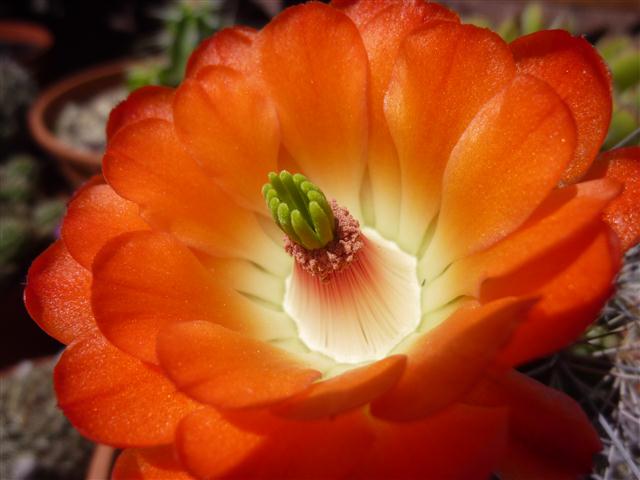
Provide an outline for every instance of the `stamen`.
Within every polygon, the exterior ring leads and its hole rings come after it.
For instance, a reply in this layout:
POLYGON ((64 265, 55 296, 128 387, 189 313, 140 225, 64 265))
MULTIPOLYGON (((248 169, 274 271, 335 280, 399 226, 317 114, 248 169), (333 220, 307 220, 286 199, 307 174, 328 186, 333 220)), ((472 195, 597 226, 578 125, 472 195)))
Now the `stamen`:
POLYGON ((269 173, 269 182, 263 188, 263 194, 276 223, 286 235, 285 249, 295 260, 293 272, 286 282, 284 309, 298 326, 299 337, 311 350, 325 354, 338 362, 354 364, 383 358, 404 338, 416 329, 420 321, 420 287, 417 279, 416 258, 398 249, 395 243, 385 240, 372 230, 363 233, 357 220, 334 201, 329 204, 321 190, 301 175, 283 171, 279 174, 269 173))
POLYGON ((293 175, 283 169, 279 175, 274 172, 268 173, 269 182, 263 186, 262 192, 276 224, 285 232, 289 239, 308 250, 321 249, 334 239, 335 220, 330 206, 321 190, 302 175, 298 174, 293 175))
POLYGON ((336 221, 335 238, 321 249, 309 250, 293 242, 287 237, 285 241, 285 249, 296 261, 299 266, 308 273, 317 277, 322 281, 329 281, 334 273, 339 272, 354 260, 358 252, 364 245, 358 221, 350 215, 347 209, 339 206, 336 201, 332 199, 331 208, 336 221))
POLYGON ((287 281, 284 308, 297 324, 300 337, 310 349, 323 353, 339 362, 358 363, 384 358, 402 339, 416 329, 420 321, 420 290, 416 275, 416 259, 403 252, 392 242, 385 240, 372 230, 367 230, 361 237, 363 245, 349 266, 334 273, 329 281, 323 281, 319 276, 309 275, 297 261, 292 274, 287 281))

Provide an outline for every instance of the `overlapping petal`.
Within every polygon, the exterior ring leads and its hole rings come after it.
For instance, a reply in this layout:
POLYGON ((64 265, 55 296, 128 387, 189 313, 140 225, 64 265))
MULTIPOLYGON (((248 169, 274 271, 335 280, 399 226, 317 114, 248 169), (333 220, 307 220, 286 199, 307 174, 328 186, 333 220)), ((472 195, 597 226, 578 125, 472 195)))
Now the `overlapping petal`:
POLYGON ((518 75, 508 87, 484 106, 466 130, 452 152, 443 177, 442 202, 434 235, 421 262, 421 267, 427 279, 432 279, 453 260, 489 247, 520 226, 557 184, 573 154, 575 146, 575 123, 568 108, 559 96, 545 83, 530 76, 518 75))
POLYGON ((501 460, 499 466, 499 470, 500 478, 507 480, 537 480, 541 479, 550 480, 576 480, 576 474, 564 466, 533 452, 516 440, 510 438, 506 453, 501 460))
POLYGON ((266 90, 274 100, 281 124, 283 145, 306 176, 322 187, 328 197, 335 198, 358 217, 360 209, 360 188, 365 170, 367 145, 367 86, 369 73, 367 55, 359 33, 352 21, 346 15, 319 2, 288 8, 261 31, 259 41, 262 73, 266 90), (342 45, 338 50, 334 45, 342 45))
POLYGON ((257 58, 253 47, 257 32, 252 28, 240 26, 236 26, 221 30, 200 44, 190 56, 186 70, 186 78, 195 77, 201 69, 214 65, 226 66, 245 73, 250 73, 255 69, 257 58))
POLYGON ((84 435, 97 442, 121 447, 136 446, 151 446, 171 443, 178 423, 185 415, 197 408, 197 404, 178 392, 173 384, 158 370, 126 354, 112 345, 102 335, 87 335, 78 339, 66 349, 56 367, 54 374, 55 388, 59 406, 75 427, 84 435))
POLYGON ((228 194, 242 205, 262 214, 266 213, 261 188, 269 172, 276 170, 280 144, 280 136, 278 120, 272 103, 242 74, 227 67, 213 66, 200 69, 198 75, 185 81, 178 90, 174 104, 174 115, 178 135, 191 154, 228 194))
POLYGON ((551 258, 553 249, 579 238, 587 231, 599 223, 605 208, 620 192, 620 187, 616 182, 608 180, 586 182, 553 191, 522 227, 487 250, 465 257, 452 264, 449 269, 424 288, 423 309, 431 311, 460 296, 466 295, 479 298, 482 284, 487 279, 506 276, 517 270, 538 262, 557 264, 557 258, 551 258))
POLYGON ((640 147, 628 147, 610 151, 602 155, 587 174, 585 178, 607 178, 619 182, 624 186, 621 195, 611 202, 605 211, 604 217, 609 226, 614 230, 621 242, 621 248, 623 252, 640 242, 640 191, 640 147))
POLYGON ((67 344, 86 333, 96 330, 96 324, 91 309, 90 299, 91 273, 85 269, 72 258, 63 242, 59 240, 52 245, 46 250, 34 261, 29 270, 24 296, 25 305, 30 315, 44 331, 61 342, 67 344))
POLYGON ((516 295, 524 292, 537 295, 541 298, 518 329, 500 357, 501 361, 511 365, 516 365, 551 353, 567 346, 581 334, 593 321, 613 290, 613 281, 620 265, 619 245, 606 226, 601 225, 591 234, 557 249, 542 262, 535 263, 504 277, 489 281, 483 287, 481 299, 488 300, 506 295, 516 295))
POLYGON ((386 422, 376 419, 371 420, 376 434, 376 442, 354 477, 360 479, 417 479, 484 480, 489 476, 504 453, 508 428, 508 411, 502 407, 475 407, 459 404, 454 404, 444 411, 419 421, 411 422, 386 422))
POLYGON ((575 153, 562 177, 565 182, 575 182, 583 176, 596 156, 607 134, 611 117, 612 106, 610 73, 604 61, 586 39, 579 37, 573 37, 566 31, 542 31, 518 38, 510 46, 515 58, 519 72, 532 75, 543 80, 552 86, 569 107, 576 122, 577 132, 577 140, 575 153))
POLYGON ((224 279, 216 278, 215 273, 204 268, 191 251, 168 234, 153 232, 132 232, 113 239, 101 251, 93 265, 92 307, 101 330, 115 345, 132 355, 149 362, 157 363, 156 340, 159 330, 168 323, 198 320, 209 321, 258 338, 274 338, 291 334, 290 325, 286 318, 251 301, 225 284, 224 279))
POLYGON ((272 271, 282 273, 287 270, 286 255, 261 229, 254 214, 238 206, 201 169, 187 153, 177 137, 172 124, 166 121, 154 119, 147 119, 123 128, 110 142, 103 163, 104 174, 110 184, 121 196, 138 204, 142 215, 151 225, 172 233, 191 247, 216 255, 247 258, 272 271))
POLYGON ((249 411, 242 413, 224 415, 212 409, 205 409, 193 413, 182 421, 177 432, 176 445, 182 462, 192 474, 200 478, 228 477, 233 478, 270 478, 287 479, 310 478, 348 478, 368 451, 373 441, 373 435, 368 426, 366 418, 361 411, 323 421, 308 421, 300 422, 281 419, 263 411, 249 411))
POLYGON ((194 478, 186 472, 178 462, 172 447, 163 446, 141 449, 126 449, 119 455, 112 472, 111 476, 112 480, 143 480, 147 479, 158 480, 194 480, 194 478))
POLYGON ((370 70, 369 99, 369 117, 368 172, 372 190, 372 205, 375 212, 375 226, 385 237, 392 238, 396 237, 399 219, 401 194, 400 185, 400 167, 395 146, 390 134, 384 112, 384 99, 391 76, 392 71, 402 43, 409 33, 432 22, 439 21, 459 22, 455 13, 437 4, 425 2, 421 0, 401 1, 375 0, 371 1, 332 1, 333 5, 344 10, 358 28, 368 55, 370 70))
POLYGON ((510 411, 510 436, 517 441, 532 455, 538 455, 548 462, 555 463, 572 472, 574 476, 580 473, 588 473, 591 467, 593 455, 601 449, 600 439, 585 414, 577 403, 565 394, 544 385, 516 371, 496 372, 474 391, 469 400, 478 404, 507 406, 510 411))
POLYGON ((171 103, 173 99, 174 90, 166 87, 156 86, 145 86, 133 92, 110 113, 106 129, 107 139, 111 139, 117 132, 126 126, 139 121, 150 118, 162 119, 170 121, 172 117, 172 112, 171 103))
POLYGON ((277 413, 287 418, 309 420, 329 417, 365 405, 386 392, 398 381, 404 370, 407 358, 403 355, 394 355, 360 368, 354 368, 336 377, 313 384, 310 388, 277 408, 277 413))
POLYGON ((209 322, 199 321, 168 325, 159 335, 157 349, 160 363, 170 379, 183 391, 199 401, 221 408, 238 408, 263 406, 281 401, 305 390, 312 382, 320 377, 321 373, 308 367, 289 353, 261 341, 257 341, 218 325, 209 322))
MULTIPOLYGON (((399 155, 402 193, 398 244, 414 254, 420 247, 429 224, 438 211, 442 189, 442 176, 452 151, 463 132, 483 105, 510 83, 515 72, 515 67, 509 47, 494 33, 469 25, 462 25, 452 22, 441 22, 420 30, 408 36, 402 45, 385 98, 385 113, 391 134, 399 155)), ((491 127, 496 120, 488 118, 481 120, 491 127)), ((524 125, 512 125, 514 132, 524 125)), ((481 135, 477 141, 485 142, 481 135)))
POLYGON ((515 329, 535 302, 531 299, 506 298, 478 307, 461 308, 440 325, 422 336, 414 343, 408 353, 407 367, 397 384, 384 395, 372 402, 372 413, 378 417, 399 421, 414 420, 425 417, 452 404, 472 388, 482 374, 492 363, 515 329), (434 386, 447 386, 435 389, 434 386))
POLYGON ((64 242, 72 256, 83 266, 89 270, 98 251, 111 239, 123 233, 149 229, 148 225, 143 221, 139 214, 139 208, 135 203, 128 201, 116 194, 110 186, 102 184, 87 187, 75 196, 68 206, 61 231, 64 242))

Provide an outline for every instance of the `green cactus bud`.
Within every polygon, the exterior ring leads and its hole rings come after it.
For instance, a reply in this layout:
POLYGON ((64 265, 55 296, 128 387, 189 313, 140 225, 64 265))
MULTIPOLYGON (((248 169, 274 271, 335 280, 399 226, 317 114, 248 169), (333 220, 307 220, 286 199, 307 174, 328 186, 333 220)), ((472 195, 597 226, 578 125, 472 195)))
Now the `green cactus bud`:
POLYGON ((294 175, 284 170, 279 173, 272 172, 268 174, 269 182, 262 187, 262 193, 274 220, 281 230, 294 242, 309 250, 322 248, 334 239, 335 219, 330 206, 321 190, 299 173, 294 175))
POLYGON ((0 169, 0 199, 13 203, 26 202, 33 196, 35 189, 38 173, 38 166, 36 160, 28 155, 15 155, 8 160, 0 169))
POLYGON ((522 34, 525 35, 533 33, 543 29, 544 27, 544 14, 542 5, 536 2, 527 4, 521 15, 521 26, 522 34))
POLYGON ((597 48, 600 53, 607 63, 611 63, 615 58, 626 50, 632 47, 632 42, 630 38, 625 36, 616 36, 614 37, 605 37, 597 43, 597 48))
POLYGON ((0 265, 4 267, 8 266, 17 255, 22 251, 29 241, 29 226, 27 221, 19 218, 8 216, 4 216, 0 218, 0 265))
POLYGON ((636 48, 637 49, 630 49, 623 52, 610 62, 610 66, 615 86, 619 91, 623 91, 631 87, 640 83, 640 50, 636 48))
POLYGON ((64 201, 57 199, 52 199, 43 201, 36 205, 32 212, 32 224, 36 234, 43 237, 51 236, 60 223, 65 211, 66 205, 64 201))

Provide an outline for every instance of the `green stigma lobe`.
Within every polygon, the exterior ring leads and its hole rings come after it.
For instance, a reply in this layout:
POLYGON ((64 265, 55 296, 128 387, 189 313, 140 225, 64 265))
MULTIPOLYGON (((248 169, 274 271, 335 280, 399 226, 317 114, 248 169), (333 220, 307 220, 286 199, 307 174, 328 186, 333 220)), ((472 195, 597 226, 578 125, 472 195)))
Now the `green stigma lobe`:
POLYGON ((272 171, 268 176, 269 182, 264 185, 262 189, 263 196, 275 222, 284 233, 294 242, 309 250, 322 248, 334 239, 335 220, 331 208, 324 195, 320 189, 300 174, 293 175, 284 169, 278 174, 272 171))

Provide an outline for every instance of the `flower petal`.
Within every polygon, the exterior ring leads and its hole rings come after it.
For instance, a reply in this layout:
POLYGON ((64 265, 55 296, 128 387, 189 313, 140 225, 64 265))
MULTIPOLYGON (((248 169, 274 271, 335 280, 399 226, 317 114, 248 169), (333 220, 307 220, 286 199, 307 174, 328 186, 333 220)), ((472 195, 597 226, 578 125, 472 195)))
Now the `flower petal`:
POLYGON ((540 300, 530 311, 526 319, 517 329, 499 358, 500 362, 510 365, 517 365, 551 353, 567 346, 579 336, 596 318, 613 289, 613 281, 620 265, 620 255, 617 243, 606 226, 602 225, 582 238, 558 249, 543 260, 528 265, 510 275, 488 281, 482 286, 481 301, 487 301, 507 295, 518 295, 523 294, 540 296, 540 300))
POLYGON ((260 306, 228 287, 221 278, 217 278, 200 264, 190 250, 167 234, 155 232, 134 232, 115 238, 104 247, 95 259, 93 268, 92 303, 94 314, 102 332, 116 345, 133 356, 152 363, 158 363, 156 352, 156 340, 159 330, 169 323, 197 320, 206 320, 234 330, 264 338, 270 338, 290 335, 293 329, 285 317, 260 306))
POLYGON ((518 75, 506 90, 491 100, 473 120, 454 149, 444 174, 442 204, 434 236, 421 262, 421 268, 428 280, 434 278, 453 260, 489 247, 519 227, 557 184, 574 151, 575 141, 575 124, 567 106, 547 84, 533 77, 518 75))
POLYGON ((397 233, 401 193, 400 186, 400 171, 396 149, 389 131, 383 109, 385 94, 391 77, 391 73, 402 42, 410 32, 433 21, 460 21, 455 13, 435 3, 428 3, 422 0, 400 1, 375 0, 369 1, 334 1, 332 5, 342 9, 354 21, 361 35, 368 55, 371 72, 371 79, 369 91, 369 125, 368 172, 371 181, 376 228, 387 238, 395 238, 397 233))
POLYGON ((136 204, 124 199, 115 193, 111 187, 103 184, 91 186, 82 190, 69 204, 62 226, 61 233, 66 246, 73 257, 85 268, 90 269, 94 258, 98 251, 111 239, 125 232, 144 230, 149 230, 148 226, 139 215, 139 210, 136 204))
POLYGON ((165 446, 142 449, 126 449, 118 456, 111 475, 112 480, 194 480, 194 478, 185 471, 176 458, 172 447, 165 446))
POLYGON ((228 28, 222 29, 198 45, 191 55, 186 68, 186 78, 195 77, 201 69, 213 65, 220 65, 227 66, 248 74, 255 64, 254 43, 257 33, 254 29, 242 26, 235 26, 228 28))
POLYGON ((174 116, 178 135, 191 154, 207 172, 213 176, 221 188, 243 206, 268 216, 268 209, 261 191, 269 172, 276 170, 280 144, 278 120, 274 109, 269 100, 247 81, 243 75, 227 67, 217 66, 201 68, 196 78, 186 80, 178 90, 174 104, 174 116))
POLYGON ((510 45, 520 73, 529 74, 541 79, 550 84, 570 108, 577 125, 577 143, 573 158, 563 174, 563 182, 575 182, 585 173, 596 156, 607 134, 611 117, 612 106, 611 89, 611 78, 608 68, 594 47, 584 38, 571 36, 568 32, 560 30, 550 30, 538 32, 518 38, 510 45))
POLYGON ((399 239, 401 246, 413 253, 418 251, 428 226, 439 209, 442 176, 453 148, 467 126, 484 104, 509 84, 515 72, 515 67, 510 50, 503 40, 492 32, 469 25, 461 25, 451 22, 442 22, 420 30, 408 36, 403 44, 393 72, 385 99, 385 112, 391 134, 397 148, 400 163, 402 192, 399 239))
POLYGON ((130 95, 115 108, 110 113, 106 129, 108 141, 120 130, 126 126, 141 120, 151 118, 162 119, 170 121, 172 117, 172 110, 171 103, 173 99, 174 90, 170 88, 158 86, 145 86, 134 91, 130 95))
POLYGON ((621 188, 614 181, 606 180, 586 182, 554 190, 522 227, 490 248, 454 262, 444 273, 424 288, 423 305, 424 310, 431 311, 460 296, 468 296, 479 297, 482 283, 487 279, 508 275, 529 263, 542 262, 550 263, 549 259, 545 257, 550 251, 571 241, 599 222, 602 212, 609 202, 619 194, 621 188))
POLYGON ((336 377, 313 384, 307 391, 277 407, 277 414, 293 419, 308 420, 334 416, 338 414, 366 404, 383 394, 393 386, 401 376, 406 364, 406 357, 402 355, 394 355, 368 365, 350 370, 336 377))
POLYGON ((151 119, 138 122, 123 129, 111 140, 104 158, 103 167, 105 176, 117 193, 139 205, 142 217, 154 227, 170 232, 190 246, 213 255, 247 258, 271 271, 285 273, 290 262, 283 250, 273 243, 260 227, 254 215, 239 206, 218 188, 215 184, 187 154, 177 137, 171 124, 165 121, 151 119))
POLYGON ((491 365, 499 351, 507 341, 515 328, 535 302, 530 299, 507 298, 474 308, 461 308, 441 324, 420 337, 407 353, 407 366, 400 380, 384 395, 372 402, 371 411, 377 417, 398 421, 413 420, 423 418, 452 404, 476 384, 485 370, 491 365))
POLYGON ((267 91, 274 99, 281 123, 283 144, 308 177, 323 189, 329 198, 334 197, 340 204, 349 208, 352 214, 359 216, 359 194, 365 168, 367 135, 367 94, 368 60, 360 35, 351 20, 340 11, 320 3, 310 3, 285 10, 259 33, 262 71, 267 91))
POLYGON ((591 471, 593 455, 601 450, 602 446, 597 433, 578 404, 567 395, 544 385, 514 370, 504 372, 495 372, 470 395, 468 401, 483 405, 499 405, 508 406, 510 410, 510 436, 531 451, 550 461, 554 461, 558 464, 577 473, 587 473, 591 471))
POLYGON ((353 477, 361 479, 414 479, 483 480, 487 479, 504 451, 507 436, 508 412, 505 408, 482 408, 456 404, 437 414, 416 422, 384 422, 376 419, 372 420, 377 436, 375 445, 367 457, 362 463, 362 469, 353 477))
POLYGON ((564 466, 560 465, 529 450, 527 447, 512 439, 509 443, 507 452, 500 461, 499 468, 500 478, 504 480, 576 480, 576 473, 567 470, 564 466))
POLYGON ((198 401, 222 408, 258 407, 279 402, 301 392, 321 376, 320 372, 311 369, 287 352, 261 341, 255 340, 209 322, 197 321, 169 325, 159 333, 157 348, 160 364, 179 389, 198 401))
POLYGON ((30 315, 45 332, 61 342, 67 344, 84 334, 95 330, 96 326, 90 303, 91 274, 72 258, 63 242, 59 240, 53 244, 34 261, 29 270, 24 295, 25 305, 30 315))
POLYGON ((227 477, 232 478, 296 479, 305 478, 330 479, 348 478, 370 446, 372 437, 363 414, 359 411, 349 415, 342 415, 328 420, 299 422, 283 420, 261 411, 244 411, 235 415, 223 415, 212 409, 205 409, 193 413, 182 421, 177 431, 176 444, 180 459, 192 474, 201 478, 227 477))
POLYGON ((640 147, 628 147, 611 151, 604 154, 594 163, 592 169, 587 173, 586 178, 608 178, 620 182, 624 187, 621 195, 608 205, 604 215, 605 220, 616 233, 620 240, 622 253, 640 242, 640 190, 640 147))
POLYGON ((175 391, 175 387, 156 369, 124 353, 110 344, 100 335, 83 337, 69 346, 65 351, 57 365, 54 374, 55 387, 59 406, 75 427, 85 436, 97 442, 120 447, 135 446, 153 446, 171 442, 178 422, 184 416, 196 408, 197 404, 175 391))

